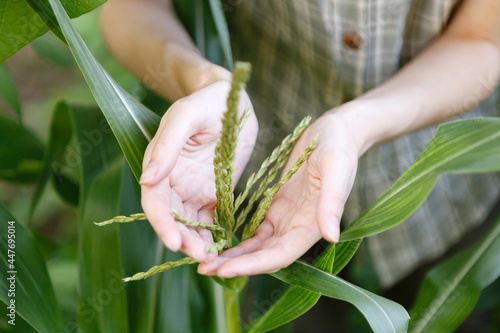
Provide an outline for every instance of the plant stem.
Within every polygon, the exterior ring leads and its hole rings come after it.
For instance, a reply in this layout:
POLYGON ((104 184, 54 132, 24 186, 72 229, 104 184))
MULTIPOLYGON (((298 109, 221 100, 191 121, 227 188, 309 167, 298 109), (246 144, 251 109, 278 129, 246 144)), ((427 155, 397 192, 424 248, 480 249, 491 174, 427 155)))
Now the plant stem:
POLYGON ((224 288, 224 301, 225 305, 226 325, 227 333, 241 333, 240 312, 239 291, 231 291, 224 288))

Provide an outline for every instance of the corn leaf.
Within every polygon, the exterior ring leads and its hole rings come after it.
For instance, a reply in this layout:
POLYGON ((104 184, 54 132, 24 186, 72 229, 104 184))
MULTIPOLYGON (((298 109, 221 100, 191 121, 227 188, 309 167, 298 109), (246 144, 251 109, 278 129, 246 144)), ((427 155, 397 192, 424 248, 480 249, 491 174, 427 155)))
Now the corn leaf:
MULTIPOLYGON (((258 332, 266 332, 283 325, 302 315, 315 305, 319 299, 321 295, 296 286, 291 286, 260 318, 249 324, 245 331, 249 333, 258 332)), ((315 262, 314 266, 329 273, 332 273, 333 261, 335 257, 335 245, 328 247, 315 262)))
POLYGON ((288 267, 270 275, 285 282, 322 295, 337 299, 343 300, 352 304, 364 315, 374 332, 379 333, 384 332, 399 333, 407 331, 409 317, 406 311, 401 305, 367 291, 335 276, 299 260, 288 267))
POLYGON ((218 64, 223 65, 227 68, 232 69, 232 57, 228 30, 220 2, 219 0, 175 0, 173 2, 177 15, 203 56, 212 62, 218 64))
POLYGON ((83 74, 96 100, 107 120, 136 178, 139 179, 142 172, 142 160, 146 146, 154 135, 158 127, 160 120, 158 116, 136 100, 120 87, 105 71, 92 55, 78 33, 58 0, 49 0, 66 39, 75 59, 83 74))
POLYGON ((416 303, 411 312, 410 332, 452 332, 470 313, 474 307, 483 289, 500 277, 500 218, 497 218, 495 225, 483 239, 466 249, 445 261, 428 273, 419 292, 416 303))
MULTIPOLYGON (((122 162, 119 148, 113 135, 109 133, 102 133, 102 141, 95 145, 88 144, 88 150, 81 154, 80 218, 79 227, 78 252, 80 268, 79 295, 79 319, 80 329, 84 332, 128 332, 128 323, 124 284, 121 280, 122 274, 122 264, 120 254, 120 238, 118 226, 111 226, 105 230, 95 227, 94 222, 118 213, 122 167, 122 162)), ((70 111, 77 143, 89 142, 85 134, 100 130, 104 119, 98 107, 70 106, 70 111)))
POLYGON ((341 234, 340 238, 341 242, 369 236, 391 228, 403 221, 415 211, 425 199, 432 189, 440 174, 448 172, 459 173, 486 172, 500 170, 500 118, 475 118, 448 123, 440 126, 433 140, 422 152, 414 163, 394 184, 388 191, 345 229, 341 234))
POLYGON ((24 228, 21 223, 12 216, 0 202, 0 301, 9 306, 11 298, 15 300, 16 315, 25 319, 33 328, 42 333, 63 332, 62 318, 59 306, 56 300, 53 287, 47 272, 46 266, 39 247, 31 232, 24 228), (10 220, 15 222, 15 248, 9 247, 8 229, 10 220), (15 286, 15 293, 12 297, 8 296, 10 285, 9 279, 11 270, 16 271, 15 286), (9 249, 15 251, 15 262, 10 264, 9 260, 9 249))

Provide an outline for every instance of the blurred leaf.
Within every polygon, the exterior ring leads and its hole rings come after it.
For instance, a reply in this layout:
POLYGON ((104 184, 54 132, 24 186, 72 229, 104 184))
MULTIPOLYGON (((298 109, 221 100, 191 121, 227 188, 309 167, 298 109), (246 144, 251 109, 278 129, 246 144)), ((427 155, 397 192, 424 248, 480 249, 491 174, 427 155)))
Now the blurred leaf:
MULTIPOLYGON (((44 21, 30 5, 34 6, 47 21, 57 34, 57 29, 55 25, 55 21, 51 18, 51 13, 47 11, 42 12, 48 8, 48 0, 29 0, 25 1, 15 0, 4 0, 0 2, 0 16, 2 20, 0 27, 0 63, 15 53, 34 39, 44 34, 48 29, 44 21)), ((66 0, 62 2, 72 18, 79 16, 92 10, 103 4, 107 0, 90 0, 82 1, 66 0)), ((60 39, 63 36, 59 35, 60 39)))
POLYGON ((54 291, 46 269, 45 263, 37 244, 31 233, 27 230, 6 210, 0 202, 0 259, 1 263, 0 278, 0 300, 6 304, 10 304, 11 299, 15 299, 15 307, 17 314, 24 318, 29 324, 39 332, 53 333, 62 331, 62 320, 60 310, 55 298, 54 291), (15 271, 15 295, 8 296, 10 285, 9 279, 11 270, 15 271), (10 225, 15 225, 15 233, 8 233, 10 225), (16 259, 13 263, 8 260, 16 259), (15 221, 14 224, 8 221, 15 221), (8 235, 16 235, 14 237, 8 235))
POLYGON ((70 109, 77 143, 89 142, 88 150, 81 153, 81 169, 79 241, 80 283, 80 290, 78 311, 80 327, 83 332, 128 332, 128 318, 125 297, 125 290, 122 280, 122 265, 120 253, 120 238, 118 226, 110 226, 106 228, 100 228, 94 225, 94 221, 100 221, 119 213, 120 188, 122 172, 122 163, 120 151, 115 139, 110 133, 103 133, 101 129, 103 117, 99 109, 95 107, 72 106, 70 109), (102 137, 98 143, 91 145, 86 133, 93 133, 98 130, 102 137))
MULTIPOLYGON (((129 223, 120 225, 120 236, 122 245, 121 250, 121 254, 123 262, 123 276, 130 276, 138 272, 145 271, 151 267, 162 263, 164 249, 163 245, 148 222, 142 223, 129 223)), ((155 329, 154 324, 156 313, 157 300, 159 296, 159 288, 160 284, 159 279, 161 275, 156 275, 146 279, 127 284, 126 290, 130 331, 134 332, 155 333, 155 329)), ((125 165, 123 175, 121 189, 121 195, 120 214, 128 215, 143 211, 140 202, 140 188, 131 171, 128 165, 125 165)))
POLYGON ((474 307, 482 290, 500 277, 500 218, 498 218, 494 226, 482 240, 450 258, 429 272, 425 279, 421 288, 415 305, 411 312, 413 318, 410 324, 410 332, 452 332, 470 313, 474 307))
POLYGON ((407 331, 409 317, 404 308, 400 305, 387 299, 381 297, 349 283, 335 276, 310 265, 302 261, 296 261, 290 266, 271 275, 285 282, 325 296, 346 301, 354 305, 364 315, 374 332, 389 332, 398 333, 407 331))
POLYGON ((342 242, 372 235, 393 227, 403 221, 413 213, 425 199, 432 189, 440 174, 448 172, 457 173, 486 172, 500 170, 500 118, 476 118, 447 123, 440 126, 434 138, 422 152, 414 163, 393 185, 384 195, 373 204, 341 233, 340 240, 342 242))
POLYGON ((13 79, 5 63, 0 63, 0 94, 18 115, 19 123, 22 124, 22 118, 21 105, 19 96, 17 88, 13 79))
POLYGON ((43 170, 41 171, 33 197, 30 208, 29 221, 31 219, 38 203, 41 198, 45 188, 52 174, 56 173, 58 179, 61 179, 64 172, 64 166, 57 162, 63 154, 69 143, 73 135, 71 118, 69 106, 64 102, 60 102, 55 107, 51 121, 48 146, 45 154, 43 170))
POLYGON ((80 294, 79 309, 84 309, 79 314, 80 329, 84 332, 129 332, 127 307, 124 284, 121 280, 122 276, 122 265, 120 253, 120 241, 118 225, 114 225, 104 228, 100 228, 94 225, 94 221, 99 221, 118 214, 122 163, 119 161, 94 178, 88 189, 88 193, 83 193, 84 200, 81 207, 81 215, 79 235, 80 279, 80 294))
POLYGON ((33 40, 30 44, 36 52, 44 58, 49 60, 55 64, 64 67, 71 67, 75 65, 75 62, 71 53, 67 47, 51 33, 46 33, 40 37, 33 40))
POLYGON ((230 39, 227 25, 222 8, 220 0, 209 0, 210 9, 217 32, 217 33, 225 59, 228 69, 232 70, 233 65, 232 62, 232 54, 231 50, 230 39))
POLYGON ((120 87, 116 83, 104 70, 92 55, 81 38, 58 0, 49 0, 75 59, 90 87, 95 98, 111 127, 136 178, 139 179, 142 169, 142 161, 145 148, 155 133, 159 123, 159 117, 141 104, 120 87))
POLYGON ((69 177, 64 174, 54 174, 52 177, 52 184, 55 190, 64 201, 72 205, 77 206, 79 202, 79 184, 69 177))
POLYGON ((16 182, 32 182, 36 180, 43 165, 42 161, 44 152, 43 147, 39 140, 31 131, 8 118, 0 116, 0 140, 1 144, 0 155, 0 178, 6 180, 16 182))
POLYGON ((219 0, 203 0, 174 0, 173 3, 177 15, 203 56, 213 63, 224 65, 227 69, 232 69, 232 59, 228 29, 219 0))

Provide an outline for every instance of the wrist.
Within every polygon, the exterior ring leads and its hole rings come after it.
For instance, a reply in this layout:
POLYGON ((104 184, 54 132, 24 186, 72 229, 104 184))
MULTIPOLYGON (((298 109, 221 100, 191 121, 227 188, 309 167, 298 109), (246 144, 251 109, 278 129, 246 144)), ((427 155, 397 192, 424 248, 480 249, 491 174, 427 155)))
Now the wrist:
POLYGON ((197 52, 174 43, 167 43, 164 50, 165 54, 166 72, 168 76, 168 84, 163 88, 170 90, 162 92, 163 95, 168 95, 168 98, 174 101, 189 95, 211 84, 222 80, 230 82, 232 74, 228 70, 221 66, 212 63, 207 60, 197 52))
POLYGON ((355 101, 352 101, 347 103, 326 112, 324 116, 329 118, 344 128, 350 137, 351 141, 357 149, 358 157, 361 157, 367 150, 381 141, 379 134, 374 130, 379 126, 369 114, 368 106, 364 103, 355 101))

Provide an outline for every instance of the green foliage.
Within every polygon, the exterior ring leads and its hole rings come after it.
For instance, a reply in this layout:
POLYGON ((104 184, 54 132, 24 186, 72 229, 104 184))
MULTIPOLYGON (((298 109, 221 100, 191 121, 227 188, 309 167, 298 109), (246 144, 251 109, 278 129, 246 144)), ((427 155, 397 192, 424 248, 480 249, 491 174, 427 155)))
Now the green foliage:
POLYGON ((44 147, 36 136, 29 130, 18 123, 6 117, 0 116, 0 142, 4 143, 0 152, 0 179, 16 182, 32 182, 36 180, 41 170, 43 163, 44 147))
MULTIPOLYGON (((8 23, 17 17, 15 24, 0 26, 0 62, 47 29, 38 15, 42 16, 54 33, 67 42, 100 107, 76 106, 66 103, 59 104, 54 112, 48 145, 46 150, 32 133, 12 120, 0 118, 2 145, 0 152, 0 174, 6 179, 31 181, 39 179, 32 205, 33 212, 50 178, 64 196, 80 191, 69 200, 80 205, 79 234, 79 328, 85 332, 222 332, 239 330, 239 296, 247 278, 216 279, 224 288, 209 278, 197 275, 192 264, 124 286, 121 277, 145 271, 152 266, 167 268, 182 258, 182 254, 167 252, 148 223, 127 223, 98 228, 92 223, 119 214, 130 215, 140 210, 140 191, 137 181, 145 148, 157 129, 159 118, 127 93, 105 72, 86 47, 58 0, 27 2, 39 11, 37 15, 25 2, 8 0, 0 4, 0 16, 8 23), (81 154, 80 181, 72 180, 67 169, 53 167, 64 160, 64 153, 72 138, 79 144, 92 141, 84 133, 95 133, 89 154, 81 154)), ((414 165, 397 181, 391 189, 348 227, 341 235, 341 243, 329 246, 312 266, 301 261, 271 275, 292 285, 266 313, 247 327, 247 332, 261 332, 278 327, 296 318, 310 309, 322 295, 347 301, 359 309, 375 332, 406 332, 409 316, 401 306, 349 283, 335 276, 351 259, 364 237, 383 231, 400 223, 422 203, 442 172, 485 172, 500 169, 500 123, 498 119, 487 118, 455 122, 441 126, 433 141, 421 154, 414 165)), ((499 221, 482 241, 447 261, 431 272, 424 283, 412 315, 411 330, 418 332, 451 331, 468 315, 481 291, 499 276, 498 260, 500 256, 499 221)), ((19 315, 39 332, 58 332, 63 330, 61 315, 40 249, 29 231, 16 223, 17 261, 20 285, 16 308, 19 315)), ((260 170, 248 180, 246 191, 234 200, 232 196, 223 206, 231 212, 214 230, 219 236, 221 226, 230 227, 232 233, 244 223, 254 204, 261 202, 262 207, 246 237, 251 236, 280 185, 272 185, 297 139, 308 124, 308 118, 264 161, 260 170), (235 222, 226 223, 239 208, 241 212, 235 222), (251 196, 250 190, 259 180, 260 184, 251 196), (240 207, 250 194, 250 204, 240 207)), ((214 62, 232 65, 227 27, 218 0, 174 1, 177 10, 203 54, 214 62)), ((20 103, 8 73, 2 65, 0 72, 3 96, 20 117, 20 103)), ((14 219, 0 204, 0 255, 3 266, 7 267, 7 221, 14 219)), ((72 17, 90 10, 104 1, 66 1, 66 10, 72 17)), ((228 136, 235 140, 245 118, 233 118, 228 136)), ((0 271, 0 299, 6 303, 6 269, 0 271)), ((210 250, 220 251, 227 246, 227 235, 210 250)), ((223 192, 232 192, 231 176, 226 179, 223 192)), ((50 48, 35 46, 50 58, 50 48)), ((176 216, 179 221, 206 227, 176 216)), ((144 215, 132 215, 133 219, 145 219, 144 215)), ((226 156, 232 161, 233 146, 226 156)), ((292 171, 285 174, 282 182, 292 175, 292 171)), ((130 221, 121 217, 114 222, 130 221)), ((231 174, 230 162, 225 172, 231 174)))
POLYGON ((159 124, 159 117, 136 100, 124 90, 109 76, 92 55, 69 19, 59 1, 49 0, 70 48, 74 55, 75 59, 90 87, 95 98, 112 129, 135 176, 139 179, 142 169, 142 161, 145 148, 154 135, 159 124))
POLYGON ((500 119, 494 118, 480 118, 476 119, 469 119, 448 123, 440 126, 434 138, 421 153, 415 162, 394 184, 384 195, 373 204, 341 233, 340 238, 341 242, 369 236, 391 228, 403 221, 415 211, 425 199, 432 189, 440 174, 448 172, 457 173, 486 172, 500 170, 500 119))
POLYGON ((500 256, 500 218, 497 218, 495 225, 491 231, 480 241, 445 261, 428 273, 421 288, 415 305, 411 312, 412 320, 410 327, 410 332, 451 332, 470 314, 478 299, 482 290, 486 288, 500 276, 500 265, 498 265, 500 256))
MULTIPOLYGON (((27 1, 11 0, 0 1, 0 16, 3 21, 0 27, 0 63, 15 53, 24 46, 36 38, 42 35, 48 31, 49 27, 61 38, 63 36, 57 33, 57 24, 49 10, 50 6, 47 0, 40 0, 36 1, 32 0, 27 1), (44 20, 40 17, 44 17, 44 20)), ((83 1, 63 0, 63 4, 70 17, 74 18, 86 13, 94 9, 103 4, 107 0, 93 0, 83 1)))
POLYGON ((17 114, 19 118, 19 121, 22 125, 22 118, 21 105, 19 95, 16 87, 12 77, 6 65, 1 63, 0 64, 0 94, 10 106, 17 114))
POLYGON ((396 303, 376 295, 339 278, 322 270, 308 264, 302 261, 298 260, 290 266, 271 275, 285 282, 319 294, 349 302, 358 308, 363 314, 369 323, 374 332, 406 332, 408 324, 409 318, 408 314, 402 306, 396 303))
POLYGON ((15 299, 15 311, 39 332, 50 333, 62 331, 62 319, 58 304, 55 298, 53 287, 48 275, 46 265, 36 241, 31 232, 27 230, 0 203, 0 260, 2 267, 0 271, 0 300, 6 305, 10 305, 10 300, 15 299), (10 281, 11 274, 15 274, 15 295, 9 295, 10 281), (13 270, 17 273, 8 273, 13 270), (13 231, 9 232, 9 226, 13 231))

